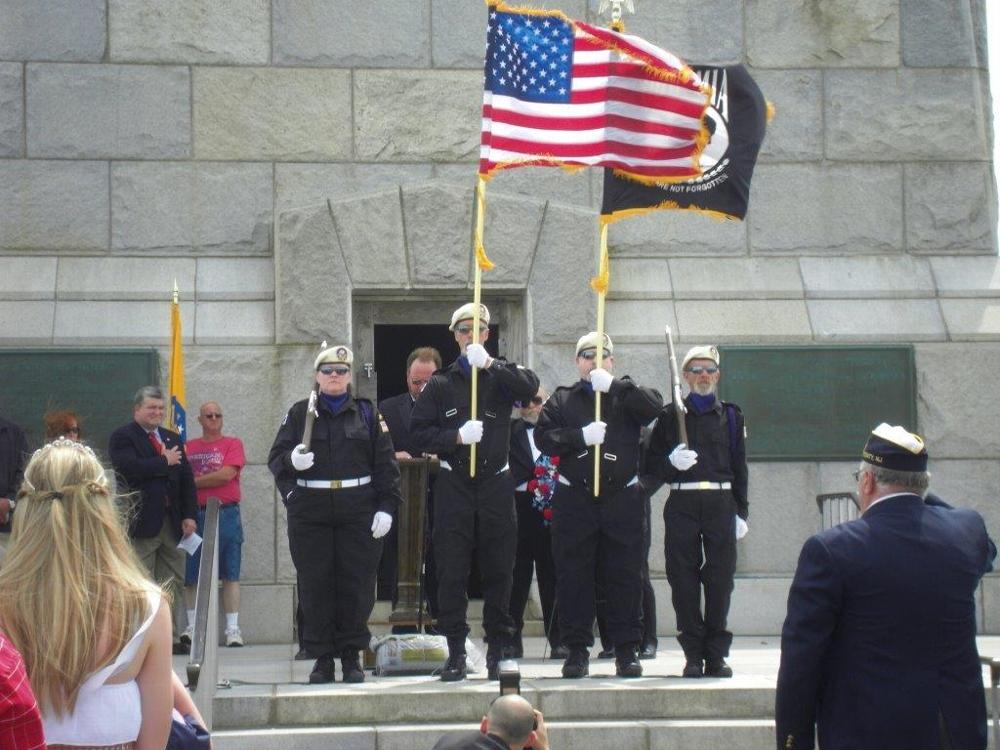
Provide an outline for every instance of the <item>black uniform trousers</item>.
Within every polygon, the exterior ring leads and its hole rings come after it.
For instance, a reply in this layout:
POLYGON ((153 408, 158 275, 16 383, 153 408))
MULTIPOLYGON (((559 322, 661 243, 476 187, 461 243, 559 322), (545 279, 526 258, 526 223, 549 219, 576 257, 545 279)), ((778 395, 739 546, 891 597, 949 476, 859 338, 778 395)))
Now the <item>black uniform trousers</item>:
POLYGON ((559 484, 553 499, 552 548, 556 568, 560 634, 562 644, 570 648, 588 648, 593 645, 593 625, 595 617, 598 576, 603 580, 607 605, 607 626, 609 639, 617 646, 639 645, 642 639, 641 607, 642 593, 641 571, 645 520, 642 487, 637 484, 617 490, 605 490, 597 499, 585 488, 559 484))
POLYGON ((513 500, 514 490, 513 479, 509 470, 487 477, 470 478, 464 469, 455 470, 441 469, 435 484, 433 543, 435 551, 438 583, 438 605, 437 630, 452 642, 463 639, 470 633, 466 619, 468 601, 467 590, 473 553, 477 554, 482 583, 483 605, 483 625, 486 643, 508 644, 514 630, 509 611, 513 567, 517 540, 517 524, 513 500))
POLYGON ((330 654, 339 655, 345 650, 361 650, 368 646, 370 638, 367 622, 375 603, 375 583, 382 542, 372 538, 371 526, 378 500, 370 486, 334 490, 297 488, 287 503, 289 547, 297 571, 299 596, 304 622, 300 622, 302 646, 314 657, 330 654))
POLYGON ((542 515, 532 505, 532 492, 515 492, 515 503, 517 514, 517 544, 510 601, 510 612, 516 632, 516 638, 520 641, 524 623, 524 614, 530 590, 533 574, 537 575, 539 594, 545 629, 550 645, 553 649, 560 644, 558 624, 554 615, 555 589, 555 573, 552 552, 550 527, 545 524, 542 515))
POLYGON ((677 620, 678 640, 688 660, 717 660, 728 656, 733 634, 726 629, 737 559, 734 520, 736 504, 730 490, 672 490, 664 509, 665 531, 665 567, 677 620), (704 616, 701 611, 702 587, 704 591, 704 616))

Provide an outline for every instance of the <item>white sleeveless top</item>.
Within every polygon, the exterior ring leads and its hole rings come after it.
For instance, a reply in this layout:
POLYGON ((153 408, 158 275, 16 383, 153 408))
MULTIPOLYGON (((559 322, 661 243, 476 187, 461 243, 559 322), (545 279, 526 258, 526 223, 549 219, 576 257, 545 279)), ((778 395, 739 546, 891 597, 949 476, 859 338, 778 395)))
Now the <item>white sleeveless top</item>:
POLYGON ((136 632, 111 663, 90 675, 82 684, 73 713, 57 717, 42 708, 43 727, 46 743, 50 745, 110 746, 132 742, 137 739, 141 725, 141 706, 139 688, 135 680, 117 684, 104 684, 107 680, 129 665, 134 659, 160 605, 160 592, 151 589, 147 594, 149 613, 136 632))

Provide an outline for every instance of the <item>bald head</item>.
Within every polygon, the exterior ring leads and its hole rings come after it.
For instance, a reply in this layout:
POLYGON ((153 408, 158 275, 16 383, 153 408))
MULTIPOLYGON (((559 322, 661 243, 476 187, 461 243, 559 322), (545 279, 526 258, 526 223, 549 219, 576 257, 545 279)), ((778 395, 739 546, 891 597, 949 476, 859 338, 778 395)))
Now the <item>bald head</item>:
POLYGON ((527 744, 533 731, 535 720, 534 711, 530 703, 519 695, 510 694, 498 697, 491 706, 486 718, 489 733, 498 735, 513 748, 520 748, 527 744))

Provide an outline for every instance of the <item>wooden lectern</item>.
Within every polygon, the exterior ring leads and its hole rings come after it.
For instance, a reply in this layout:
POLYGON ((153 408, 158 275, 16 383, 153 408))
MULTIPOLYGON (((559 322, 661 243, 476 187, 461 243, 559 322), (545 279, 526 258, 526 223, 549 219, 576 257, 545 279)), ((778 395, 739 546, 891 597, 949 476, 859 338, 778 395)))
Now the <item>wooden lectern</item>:
POLYGON ((389 621, 390 625, 410 625, 417 626, 431 622, 423 605, 422 574, 424 555, 426 501, 429 476, 437 471, 438 459, 415 458, 398 460, 401 477, 401 489, 405 503, 399 510, 396 520, 398 530, 397 595, 389 621))

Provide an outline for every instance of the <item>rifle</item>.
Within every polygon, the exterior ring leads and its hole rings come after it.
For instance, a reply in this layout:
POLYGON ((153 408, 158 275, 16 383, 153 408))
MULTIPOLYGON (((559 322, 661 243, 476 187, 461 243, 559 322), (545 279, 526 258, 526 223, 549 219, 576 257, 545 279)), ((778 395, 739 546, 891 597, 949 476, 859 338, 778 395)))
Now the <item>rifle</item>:
POLYGON ((667 344, 672 387, 672 402, 676 411, 678 427, 679 441, 687 445, 688 441, 685 416, 687 412, 682 396, 680 372, 677 364, 670 326, 665 326, 665 333, 667 344))
MULTIPOLYGON (((301 443, 304 447, 304 453, 310 452, 310 447, 314 424, 318 414, 317 404, 319 392, 319 384, 314 381, 310 392, 301 443)), ((327 348, 327 343, 324 339, 320 346, 321 353, 327 348)))

